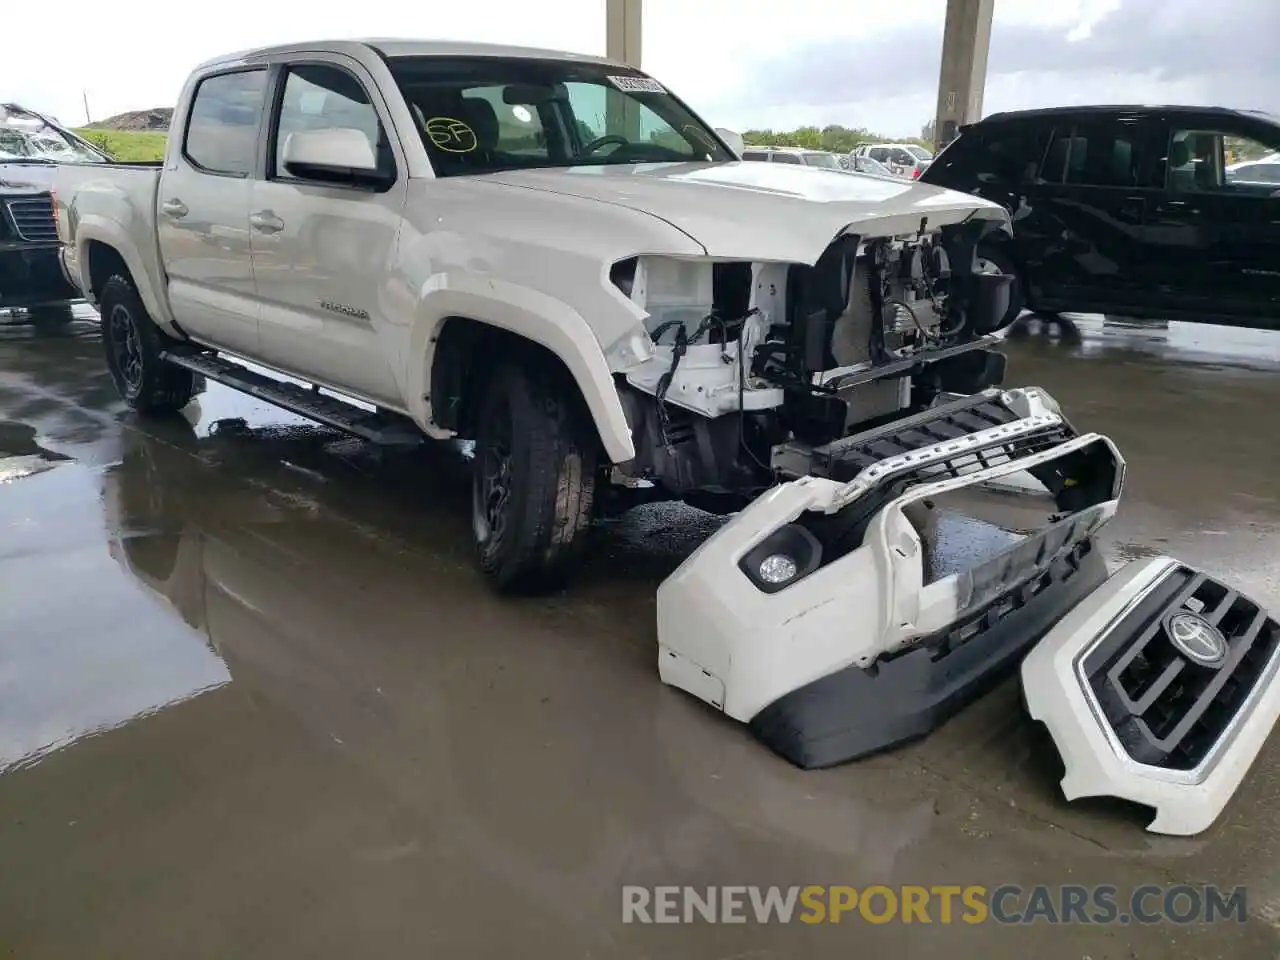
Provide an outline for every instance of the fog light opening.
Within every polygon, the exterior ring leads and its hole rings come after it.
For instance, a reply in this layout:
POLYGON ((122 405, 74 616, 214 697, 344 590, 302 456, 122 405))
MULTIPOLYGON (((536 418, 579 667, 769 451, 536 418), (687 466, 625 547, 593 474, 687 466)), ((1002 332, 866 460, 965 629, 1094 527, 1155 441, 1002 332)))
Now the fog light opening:
POLYGON ((774 584, 783 584, 795 578, 798 573, 798 566, 795 560, 784 554, 773 554, 768 556, 760 563, 759 570, 760 578, 767 583, 774 584))

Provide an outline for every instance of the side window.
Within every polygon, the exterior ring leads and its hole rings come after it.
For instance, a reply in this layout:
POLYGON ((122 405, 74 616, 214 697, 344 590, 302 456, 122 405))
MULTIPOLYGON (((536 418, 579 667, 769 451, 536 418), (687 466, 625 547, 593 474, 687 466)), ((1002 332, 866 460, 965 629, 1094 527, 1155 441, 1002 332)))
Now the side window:
POLYGON ((1036 128, 1016 123, 996 124, 984 136, 981 158, 976 161, 983 168, 978 171, 978 179, 1013 185, 1031 184, 1035 182, 1043 151, 1043 138, 1039 136, 1036 128))
POLYGON ((205 172, 241 177, 252 174, 268 74, 264 68, 210 76, 200 81, 194 93, 183 145, 183 153, 190 162, 205 172))
POLYGON ((1210 131, 1175 129, 1171 136, 1167 159, 1166 180, 1167 189, 1177 192, 1194 192, 1218 190, 1225 182, 1225 165, 1224 138, 1221 134, 1210 131))
POLYGON ((741 158, 745 161, 768 161, 768 154, 763 152, 755 151, 744 151, 741 158))
POLYGON ((893 152, 892 156, 893 162, 900 165, 911 166, 915 165, 916 159, 910 153, 902 149, 898 149, 893 152))
POLYGON ((1247 137, 1233 135, 1219 131, 1174 129, 1170 142, 1169 153, 1168 189, 1180 192, 1216 192, 1270 195, 1280 180, 1275 174, 1280 165, 1273 162, 1270 156, 1274 148, 1247 137))
POLYGON ((350 73, 336 66, 312 64, 289 67, 286 77, 270 162, 274 177, 290 179, 295 178, 284 167, 285 146, 290 136, 297 132, 340 128, 357 130, 366 137, 381 166, 391 169, 393 161, 375 109, 365 89, 350 73))
POLYGON ((1146 149, 1142 128, 1132 124, 1078 124, 1072 129, 1067 155, 1065 183, 1075 185, 1136 188, 1154 185, 1149 181, 1150 157, 1146 149))
POLYGON ((787 153, 775 153, 772 158, 774 163, 775 162, 799 165, 803 163, 798 155, 787 153))
POLYGON ((889 151, 884 148, 872 148, 870 152, 870 157, 880 163, 887 163, 889 160, 889 151))

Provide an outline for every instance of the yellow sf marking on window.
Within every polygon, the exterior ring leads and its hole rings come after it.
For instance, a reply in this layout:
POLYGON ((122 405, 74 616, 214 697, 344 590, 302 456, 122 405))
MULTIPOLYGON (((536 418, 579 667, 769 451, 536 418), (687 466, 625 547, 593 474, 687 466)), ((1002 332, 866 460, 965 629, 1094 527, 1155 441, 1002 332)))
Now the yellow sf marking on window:
POLYGON ((425 129, 428 136, 436 147, 443 151, 453 153, 468 153, 477 149, 478 139, 473 129, 462 121, 448 117, 435 117, 426 122, 425 129))

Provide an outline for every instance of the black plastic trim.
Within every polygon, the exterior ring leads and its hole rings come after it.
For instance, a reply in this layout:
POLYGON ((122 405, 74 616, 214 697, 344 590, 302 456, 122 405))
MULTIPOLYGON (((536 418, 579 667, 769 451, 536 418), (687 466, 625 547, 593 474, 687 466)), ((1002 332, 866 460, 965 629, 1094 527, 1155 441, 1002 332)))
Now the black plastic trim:
POLYGON ((921 642, 904 653, 878 661, 869 668, 851 666, 790 692, 762 710, 748 724, 754 736, 801 769, 821 768, 847 762, 925 735, 1015 671, 1023 656, 1057 621, 1108 578, 1105 560, 1093 540, 1087 540, 1045 572, 1049 583, 1033 593, 1034 580, 1009 593, 1020 603, 994 604, 987 623, 980 622, 980 629, 954 643, 955 627, 921 642))

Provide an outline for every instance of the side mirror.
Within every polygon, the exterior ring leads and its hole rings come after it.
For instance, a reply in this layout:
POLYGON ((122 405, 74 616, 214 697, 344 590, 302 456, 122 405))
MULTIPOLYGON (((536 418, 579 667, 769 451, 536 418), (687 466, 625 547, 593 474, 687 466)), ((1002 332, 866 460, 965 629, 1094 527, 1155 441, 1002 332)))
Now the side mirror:
POLYGON ((724 128, 716 127, 715 131, 737 156, 740 158, 745 148, 745 143, 741 135, 734 131, 724 128))
POLYGON ((329 128, 327 129, 296 131, 288 135, 283 146, 283 166, 290 174, 299 178, 355 185, 378 185, 386 182, 387 177, 379 171, 376 152, 365 133, 354 128, 329 128))

